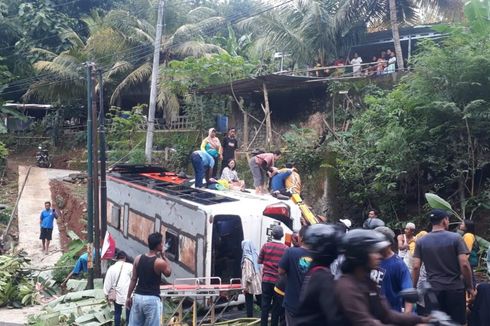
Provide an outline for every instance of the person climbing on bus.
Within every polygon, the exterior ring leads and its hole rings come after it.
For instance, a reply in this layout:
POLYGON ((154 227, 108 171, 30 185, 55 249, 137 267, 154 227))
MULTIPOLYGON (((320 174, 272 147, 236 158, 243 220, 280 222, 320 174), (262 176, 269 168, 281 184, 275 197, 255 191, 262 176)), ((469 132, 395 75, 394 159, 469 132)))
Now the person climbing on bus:
POLYGON ((214 163, 212 167, 212 171, 211 176, 213 178, 217 178, 218 161, 223 159, 222 147, 219 139, 216 135, 216 128, 210 128, 208 132, 208 136, 205 138, 203 140, 200 147, 200 150, 205 152, 209 154, 213 159, 214 163))
POLYGON ((214 158, 205 151, 198 150, 191 153, 191 162, 194 170, 195 176, 195 188, 200 188, 204 187, 203 177, 208 185, 211 182, 216 182, 216 180, 212 178, 212 171, 215 164, 214 158))
MULTIPOLYGON (((301 195, 302 184, 301 183, 301 178, 298 172, 298 170, 294 162, 289 162, 285 164, 285 169, 289 169, 291 170, 291 174, 286 178, 285 182, 285 186, 288 191, 293 194, 293 193, 296 194, 301 195)), ((282 169, 278 171, 280 173, 282 169)))
POLYGON ((255 190, 256 194, 267 194, 266 181, 267 181, 266 176, 272 177, 277 171, 277 168, 275 168, 275 162, 281 157, 281 153, 278 149, 272 153, 265 153, 259 154, 253 157, 249 161, 249 166, 253 177, 255 190))
POLYGON ((292 169, 279 169, 276 174, 271 177, 270 185, 271 189, 271 195, 279 199, 285 199, 285 200, 289 199, 292 195, 292 193, 287 190, 286 187, 286 179, 289 178, 292 173, 292 169))

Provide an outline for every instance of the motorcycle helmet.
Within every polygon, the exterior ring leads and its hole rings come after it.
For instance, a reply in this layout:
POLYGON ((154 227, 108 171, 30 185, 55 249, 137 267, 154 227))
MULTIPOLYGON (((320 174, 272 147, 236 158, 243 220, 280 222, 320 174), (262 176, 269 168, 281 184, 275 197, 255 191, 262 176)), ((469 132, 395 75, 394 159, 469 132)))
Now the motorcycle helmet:
POLYGON ((348 266, 353 267, 367 264, 369 253, 379 252, 382 249, 391 245, 391 242, 382 234, 373 230, 355 229, 346 234, 343 238, 342 243, 342 249, 345 256, 345 261, 348 266))
POLYGON ((338 254, 338 249, 343 233, 338 227, 332 224, 315 224, 308 227, 305 233, 303 242, 308 248, 314 260, 323 265, 329 265, 334 261, 338 254))
POLYGON ((369 229, 373 230, 378 227, 385 226, 385 224, 382 220, 378 218, 373 218, 375 219, 370 219, 370 220, 367 226, 367 229, 369 229))

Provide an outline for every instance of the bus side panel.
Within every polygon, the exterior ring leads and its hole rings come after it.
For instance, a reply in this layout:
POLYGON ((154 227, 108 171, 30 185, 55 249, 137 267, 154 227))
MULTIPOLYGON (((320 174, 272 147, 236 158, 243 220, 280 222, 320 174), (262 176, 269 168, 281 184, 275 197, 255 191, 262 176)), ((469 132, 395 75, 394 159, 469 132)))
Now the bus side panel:
POLYGON ((161 232, 167 243, 171 240, 170 246, 167 250, 167 255, 172 262, 173 272, 171 278, 204 276, 204 262, 205 248, 204 244, 206 220, 206 213, 195 206, 177 201, 111 180, 107 180, 108 196, 108 229, 116 241, 116 247, 126 251, 131 258, 147 251, 147 234, 154 232, 161 232), (111 205, 120 209, 120 223, 113 223, 110 209, 111 205))

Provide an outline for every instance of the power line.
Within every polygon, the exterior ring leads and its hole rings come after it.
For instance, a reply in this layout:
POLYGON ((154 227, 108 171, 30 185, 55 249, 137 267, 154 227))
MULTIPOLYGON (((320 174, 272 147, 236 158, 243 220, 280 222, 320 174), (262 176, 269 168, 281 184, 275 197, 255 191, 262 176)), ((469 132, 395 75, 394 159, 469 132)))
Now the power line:
MULTIPOLYGON (((264 9, 254 14, 250 15, 236 15, 232 17, 232 19, 223 21, 221 24, 218 24, 211 29, 207 31, 209 35, 210 34, 216 32, 222 28, 222 24, 226 23, 235 24, 240 22, 246 19, 254 17, 277 8, 286 5, 294 0, 287 0, 283 2, 264 9)), ((76 79, 74 78, 57 78, 59 79, 46 83, 41 86, 47 86, 55 84, 64 81, 68 81, 76 79)), ((25 85, 30 82, 41 82, 43 81, 38 79, 40 75, 25 79, 21 84, 25 85)), ((150 45, 143 44, 133 47, 129 48, 119 53, 129 52, 139 47, 149 47, 150 45)), ((25 88, 20 88, 16 90, 2 93, 4 95, 22 92, 24 90, 28 90, 29 87, 25 88)), ((145 58, 148 54, 152 52, 152 49, 147 49, 148 53, 139 56, 135 61, 145 58)), ((116 69, 123 64, 120 64, 107 69, 106 74, 116 69)), ((177 47, 179 45, 173 45, 165 49, 170 50, 177 47)), ((205 27, 206 26, 198 28, 201 33, 205 27)), ((114 55, 110 55, 101 57, 98 59, 109 57, 114 55)), ((146 52, 142 49, 138 51, 146 52)), ((130 55, 134 55, 134 53, 130 53, 130 55)), ((18 88, 18 85, 13 86, 18 88)), ((48 75, 52 73, 46 73, 48 75)))
MULTIPOLYGON (((68 36, 72 33, 76 33, 77 35, 81 32, 90 30, 91 27, 93 27, 97 26, 96 22, 95 24, 84 24, 87 26, 76 29, 74 29, 70 28, 63 32, 59 33, 58 34, 35 40, 36 42, 47 40, 54 38, 58 38, 62 39, 64 35, 68 36)), ((139 10, 134 13, 130 13, 130 12, 126 10, 121 10, 127 12, 133 16, 135 16, 145 11, 157 7, 151 6, 139 10)), ((12 48, 15 48, 15 45, 5 47, 1 48, 0 47, 0 51, 12 48)), ((10 57, 20 55, 18 54, 13 54, 11 55, 2 57, 5 59, 10 57)), ((119 9, 115 9, 113 10, 117 10, 119 9)))

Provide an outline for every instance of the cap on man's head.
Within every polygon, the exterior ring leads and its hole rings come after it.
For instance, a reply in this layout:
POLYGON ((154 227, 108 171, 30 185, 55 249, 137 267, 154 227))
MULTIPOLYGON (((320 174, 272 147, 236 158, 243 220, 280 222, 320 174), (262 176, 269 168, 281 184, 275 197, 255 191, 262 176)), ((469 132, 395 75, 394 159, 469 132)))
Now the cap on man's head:
POLYGON ((340 219, 338 220, 348 228, 346 229, 350 229, 352 225, 352 222, 348 219, 340 219))
POLYGON ((406 229, 410 229, 415 230, 416 228, 415 224, 411 222, 408 222, 405 227, 406 229))
POLYGON ((428 215, 429 219, 434 222, 437 222, 451 215, 451 213, 445 210, 441 209, 432 209, 428 215))
POLYGON ((282 238, 284 234, 284 232, 281 226, 279 225, 274 225, 272 229, 271 234, 274 239, 278 240, 282 238))

